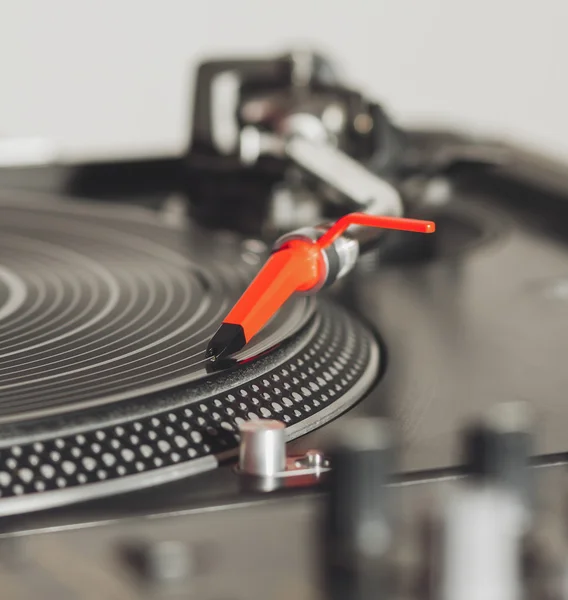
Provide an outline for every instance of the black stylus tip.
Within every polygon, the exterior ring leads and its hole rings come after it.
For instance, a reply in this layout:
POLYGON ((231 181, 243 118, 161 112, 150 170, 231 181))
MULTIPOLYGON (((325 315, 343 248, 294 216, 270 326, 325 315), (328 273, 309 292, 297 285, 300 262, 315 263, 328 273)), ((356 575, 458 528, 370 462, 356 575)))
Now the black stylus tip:
POLYGON ((207 349, 206 356, 212 360, 216 361, 220 359, 225 358, 241 350, 246 344, 246 340, 244 331, 241 325, 228 323, 223 323, 212 338, 207 349))

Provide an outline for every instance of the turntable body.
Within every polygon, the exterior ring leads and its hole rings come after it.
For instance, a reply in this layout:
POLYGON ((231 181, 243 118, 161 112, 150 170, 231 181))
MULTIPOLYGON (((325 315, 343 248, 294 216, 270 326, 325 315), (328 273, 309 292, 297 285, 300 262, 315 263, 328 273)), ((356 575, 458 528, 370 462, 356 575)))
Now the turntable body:
MULTIPOLYGON (((350 153, 399 187, 412 217, 435 221, 437 234, 422 242, 405 233, 388 234, 364 253, 344 278, 315 297, 293 296, 254 339, 228 360, 212 362, 206 353, 209 340, 268 255, 275 227, 266 232, 267 194, 282 177, 288 159, 259 161, 259 170, 244 168, 237 156, 213 156, 207 93, 195 107, 197 127, 193 151, 183 158, 0 170, 0 251, 0 546, 14 562, 0 559, 0 570, 24 568, 32 586, 48 587, 54 598, 85 584, 74 576, 90 578, 116 598, 138 598, 141 586, 162 593, 163 578, 179 582, 178 597, 186 597, 188 586, 224 597, 266 597, 267 586, 286 584, 298 598, 313 597, 316 589, 314 555, 329 557, 321 545, 323 504, 337 501, 351 525, 369 516, 371 537, 381 538, 383 498, 392 492, 397 497, 402 526, 395 548, 417 588, 402 590, 410 598, 431 575, 432 530, 423 531, 421 517, 467 474, 465 487, 476 492, 514 482, 515 503, 526 509, 533 473, 540 514, 553 530, 545 550, 559 553, 565 570, 564 515, 568 370, 568 183, 565 167, 509 145, 485 144, 449 132, 400 132, 378 106, 332 82, 326 60, 317 58, 314 91, 372 115, 384 135, 356 126, 342 141, 350 153), (321 488, 337 471, 327 449, 357 422, 376 424, 378 418, 391 424, 397 460, 392 473, 386 445, 372 448, 372 470, 355 450, 354 476, 345 468, 346 487, 321 488), (252 485, 237 456, 244 453, 239 426, 260 420, 285 431, 284 467, 252 485), (463 426, 486 419, 497 404, 530 403, 536 425, 530 435, 506 419, 464 445, 463 426), (252 560, 259 569, 254 578, 243 578, 244 563, 252 560)), ((256 78, 245 87, 245 103, 293 75, 290 56, 273 61, 213 62, 198 72, 207 84, 218 69, 248 67, 256 78)), ((308 182, 336 208, 345 198, 313 183, 323 166, 315 160, 308 182)), ((267 115, 268 124, 305 95, 291 93, 267 115)), ((341 180, 339 193, 358 191, 369 175, 341 180)), ((357 571, 369 563, 338 553, 357 571)), ((295 218, 306 198, 290 194, 295 218)), ((370 442, 364 435, 350 439, 353 447, 370 442)), ((467 556, 467 535, 459 549, 467 556)), ((375 571, 365 573, 375 584, 375 571)))

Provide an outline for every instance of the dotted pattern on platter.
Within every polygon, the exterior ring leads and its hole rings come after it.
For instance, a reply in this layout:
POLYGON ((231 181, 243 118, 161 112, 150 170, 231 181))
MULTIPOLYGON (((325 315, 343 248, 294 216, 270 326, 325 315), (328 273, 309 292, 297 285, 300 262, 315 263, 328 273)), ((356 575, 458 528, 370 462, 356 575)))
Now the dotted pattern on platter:
POLYGON ((342 398, 365 371, 373 341, 370 332, 340 309, 322 303, 320 308, 321 326, 312 339, 297 355, 265 375, 215 397, 134 421, 0 450, 0 497, 5 498, 79 486, 140 474, 236 448, 238 441, 238 424, 246 419, 275 418, 290 426, 302 421, 342 398))

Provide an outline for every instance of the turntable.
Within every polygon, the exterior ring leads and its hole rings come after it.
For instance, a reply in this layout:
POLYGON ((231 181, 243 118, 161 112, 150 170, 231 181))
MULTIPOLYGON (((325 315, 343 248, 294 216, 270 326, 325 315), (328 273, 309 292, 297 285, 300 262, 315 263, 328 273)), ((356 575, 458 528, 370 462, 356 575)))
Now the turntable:
POLYGON ((213 247, 200 232, 166 226, 145 212, 12 194, 3 198, 3 328, 3 439, 9 444, 1 476, 4 514, 42 503, 57 503, 137 488, 187 476, 217 466, 219 459, 236 449, 238 425, 248 419, 277 418, 286 424, 289 440, 307 432, 349 408, 370 388, 378 373, 381 355, 375 338, 359 320, 327 302, 318 307, 308 298, 293 298, 227 366, 212 363, 206 356, 207 345, 224 314, 253 273, 251 265, 261 261, 260 245, 230 240, 213 247))
MULTIPOLYGON (((76 548, 88 544, 107 567, 97 572, 98 582, 116 581, 108 548, 116 548, 146 583, 169 577, 168 565, 189 560, 176 544, 157 550, 148 540, 189 536, 192 548, 205 533, 232 556, 223 569, 193 568, 206 574, 199 590, 232 593, 212 580, 236 571, 238 597, 266 597, 266 580, 284 583, 291 572, 299 580, 297 597, 314 597, 313 571, 305 567, 315 549, 306 537, 321 516, 320 493, 330 500, 323 558, 329 597, 375 597, 385 584, 383 569, 366 570, 359 541, 335 521, 367 524, 371 541, 385 545, 375 527, 387 518, 386 489, 399 488, 400 507, 407 530, 430 496, 466 471, 485 481, 505 480, 530 513, 535 492, 527 467, 564 464, 568 341, 567 180, 563 167, 514 147, 449 132, 404 130, 396 126, 380 105, 341 84, 330 61, 314 53, 294 53, 276 58, 206 61, 198 69, 191 146, 184 158, 63 166, 23 167, 0 170, 0 424, 0 508, 5 542, 22 539, 37 586, 56 579, 64 590, 76 589, 72 574, 44 561, 54 547, 80 566, 76 548), (238 135, 221 141, 213 109, 216 78, 227 73, 238 79, 238 104, 227 108, 238 135), (267 580, 246 579, 234 540, 251 533, 258 541, 251 551, 267 580), (282 558, 264 563, 263 550, 275 541, 257 522, 276 527, 282 558), (466 437, 464 452, 463 427, 487 419, 491 424, 466 437), (342 543, 353 544, 350 561, 333 554, 342 543), (530 404, 533 417, 527 421, 519 405, 530 404)), ((134 597, 121 572, 115 598, 134 597)), ((562 487, 553 468, 542 490, 562 487)), ((423 556, 413 568, 413 582, 425 576, 423 556)), ((420 546, 405 535, 401 555, 420 546)), ((503 567, 493 578, 518 580, 503 567)), ((448 593, 463 586, 443 579, 448 593)), ((185 582, 187 568, 172 577, 185 582)), ((489 533, 480 544, 493 546, 489 533)), ((414 587, 406 597, 422 597, 414 587)))

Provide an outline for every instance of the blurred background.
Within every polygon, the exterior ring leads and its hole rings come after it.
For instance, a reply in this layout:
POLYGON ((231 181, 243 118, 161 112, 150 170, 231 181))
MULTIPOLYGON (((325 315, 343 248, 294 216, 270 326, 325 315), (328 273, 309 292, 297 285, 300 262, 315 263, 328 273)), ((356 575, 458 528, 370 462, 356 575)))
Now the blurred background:
POLYGON ((0 137, 40 136, 55 143, 62 158, 72 160, 178 154, 186 147, 189 133, 191 78, 196 61, 208 56, 286 51, 293 44, 306 42, 336 59, 349 82, 382 101, 397 121, 407 124, 443 124, 518 141, 560 158, 568 158, 568 84, 566 80, 568 4, 565 0, 479 0, 472 2, 449 0, 215 0, 204 2, 188 0, 99 0, 95 3, 70 0, 1 0, 0 5, 0 137))

